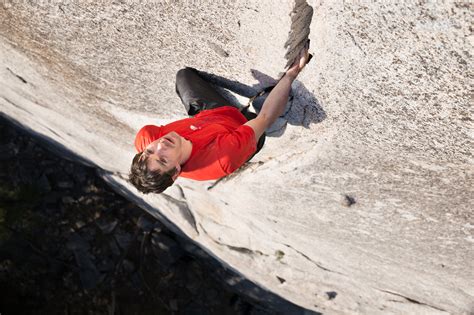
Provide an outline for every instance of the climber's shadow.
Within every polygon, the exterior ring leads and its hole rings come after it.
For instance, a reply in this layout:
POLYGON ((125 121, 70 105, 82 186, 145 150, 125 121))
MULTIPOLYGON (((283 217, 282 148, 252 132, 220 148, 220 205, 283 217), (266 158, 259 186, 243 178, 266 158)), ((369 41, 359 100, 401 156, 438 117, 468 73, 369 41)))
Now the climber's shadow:
MULTIPOLYGON (((302 82, 295 80, 292 85, 292 89, 288 103, 284 113, 271 127, 267 129, 267 136, 278 137, 284 133, 287 123, 308 128, 313 123, 319 123, 325 119, 326 115, 319 100, 306 88, 302 82)), ((251 86, 213 74, 202 71, 198 71, 201 76, 216 87, 229 102, 231 104, 240 107, 244 106, 239 101, 232 92, 244 97, 249 98, 254 96, 265 88, 276 84, 277 80, 257 70, 251 69, 252 76, 259 82, 251 86)), ((253 103, 253 107, 257 113, 260 111, 268 93, 264 95, 256 98, 253 103)))

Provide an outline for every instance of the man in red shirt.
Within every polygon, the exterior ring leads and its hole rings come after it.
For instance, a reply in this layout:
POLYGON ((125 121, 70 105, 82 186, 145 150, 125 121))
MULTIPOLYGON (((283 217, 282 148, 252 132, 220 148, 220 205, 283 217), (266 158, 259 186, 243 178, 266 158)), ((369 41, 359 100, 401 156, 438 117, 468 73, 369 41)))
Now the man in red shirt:
POLYGON ((179 120, 163 126, 147 125, 140 129, 135 140, 135 145, 137 152, 132 162, 130 177, 131 183, 139 190, 144 193, 160 193, 173 184, 178 176, 196 180, 209 180, 221 178, 232 173, 257 153, 263 145, 265 137, 264 132, 284 111, 288 98, 292 83, 309 60, 308 47, 305 47, 298 58, 276 85, 266 99, 258 115, 246 111, 242 112, 237 108, 229 105, 227 101, 207 82, 201 78, 195 69, 187 68, 178 71, 176 81, 176 90, 186 109, 190 118, 179 120))

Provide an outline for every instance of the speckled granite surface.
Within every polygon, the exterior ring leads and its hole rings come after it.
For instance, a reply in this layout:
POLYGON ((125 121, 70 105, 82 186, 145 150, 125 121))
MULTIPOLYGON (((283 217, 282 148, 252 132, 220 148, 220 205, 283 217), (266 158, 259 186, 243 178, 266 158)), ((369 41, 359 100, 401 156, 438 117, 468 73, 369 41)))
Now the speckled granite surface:
POLYGON ((330 314, 442 313, 467 314, 474 308, 473 241, 473 116, 469 90, 472 38, 470 27, 472 5, 460 2, 425 3, 309 1, 314 10, 309 36, 315 57, 295 83, 293 93, 295 103, 281 125, 282 135, 268 139, 265 148, 242 171, 218 183, 180 180, 162 196, 138 196, 124 181, 133 152, 132 143, 135 130, 147 123, 163 123, 185 116, 174 90, 174 74, 186 64, 231 81, 230 87, 249 93, 275 79, 286 64, 284 47, 291 24, 292 1, 257 1, 243 1, 164 1, 109 3, 47 1, 37 5, 18 1, 4 1, 0 8, 0 101, 2 112, 38 132, 57 141, 104 170, 104 177, 119 190, 177 231, 183 233, 221 261, 254 282, 303 307, 330 314), (337 292, 330 300, 326 292, 337 292))

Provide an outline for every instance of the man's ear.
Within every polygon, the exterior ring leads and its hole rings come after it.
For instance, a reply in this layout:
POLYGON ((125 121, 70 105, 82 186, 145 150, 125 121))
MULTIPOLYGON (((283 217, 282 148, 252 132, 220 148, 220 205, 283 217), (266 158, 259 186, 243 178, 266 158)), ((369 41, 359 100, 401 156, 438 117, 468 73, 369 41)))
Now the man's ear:
POLYGON ((178 165, 176 167, 176 173, 172 176, 173 180, 176 180, 179 175, 181 172, 181 167, 182 166, 178 165))

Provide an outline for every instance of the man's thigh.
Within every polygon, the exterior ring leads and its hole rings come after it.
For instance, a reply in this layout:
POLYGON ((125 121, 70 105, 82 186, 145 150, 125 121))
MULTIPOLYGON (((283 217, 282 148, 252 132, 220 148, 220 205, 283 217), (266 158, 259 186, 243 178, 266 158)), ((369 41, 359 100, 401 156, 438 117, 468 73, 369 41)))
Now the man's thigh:
POLYGON ((182 102, 189 116, 193 116, 203 110, 212 109, 224 106, 231 106, 233 105, 215 89, 211 84, 201 77, 196 69, 188 67, 178 70, 176 77, 176 91, 182 102))

